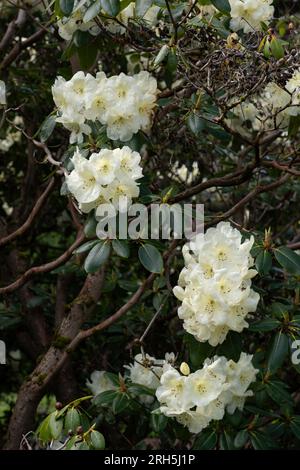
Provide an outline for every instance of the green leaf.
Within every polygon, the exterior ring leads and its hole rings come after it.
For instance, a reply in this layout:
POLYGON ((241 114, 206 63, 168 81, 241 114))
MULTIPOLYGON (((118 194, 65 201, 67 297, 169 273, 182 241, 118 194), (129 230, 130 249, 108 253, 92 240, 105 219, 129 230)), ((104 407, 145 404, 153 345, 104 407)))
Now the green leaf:
POLYGON ((283 246, 274 250, 274 254, 279 264, 284 268, 290 273, 293 274, 300 275, 300 256, 297 254, 292 250, 285 246, 283 246))
POLYGON ((96 230, 97 222, 95 219, 93 211, 92 213, 90 213, 84 227, 84 233, 88 239, 96 236, 96 230))
POLYGON ((84 70, 87 70, 91 68, 94 64, 96 60, 98 53, 98 49, 97 45, 94 40, 93 41, 80 47, 77 51, 78 56, 81 68, 84 70))
POLYGON ((96 406, 100 406, 107 405, 111 404, 115 398, 117 393, 115 390, 109 390, 99 394, 94 398, 93 402, 96 406))
POLYGON ((268 250, 263 250, 257 257, 255 263, 256 268, 260 275, 267 275, 269 272, 272 266, 272 257, 268 250))
POLYGON ((57 411, 54 412, 50 414, 49 426, 51 433, 53 439, 58 439, 61 435, 63 428, 63 420, 61 419, 57 419, 57 411))
POLYGON ((287 390, 287 386, 282 382, 278 380, 272 380, 266 384, 266 390, 270 398, 280 405, 284 403, 293 404, 293 400, 287 390))
POLYGON ((110 382, 117 387, 121 386, 120 385, 120 380, 119 376, 113 373, 105 371, 105 376, 108 378, 110 382))
POLYGON ((287 336, 280 330, 275 336, 271 344, 271 345, 268 357, 268 370, 273 373, 279 368, 280 368, 289 351, 289 340, 287 336))
POLYGON ((137 396, 144 395, 154 396, 155 394, 155 390, 151 389, 146 386, 139 384, 132 383, 128 388, 128 391, 129 393, 137 396))
POLYGON ((260 321, 250 324, 249 329, 251 331, 260 331, 264 332, 265 331, 269 331, 273 330, 277 328, 281 325, 281 322, 277 320, 270 317, 271 318, 266 318, 260 321))
POLYGON ((228 432, 224 430, 220 438, 220 449, 223 450, 235 450, 233 438, 228 432))
POLYGON ((135 3, 135 13, 137 17, 143 17, 153 3, 153 0, 136 0, 135 3))
POLYGON ((83 17, 83 22, 85 23, 91 20, 97 16, 100 12, 101 10, 102 4, 101 0, 96 0, 86 11, 83 17))
POLYGON ((170 50, 170 47, 166 44, 164 44, 161 48, 156 57, 153 64, 154 68, 158 66, 168 55, 170 50))
POLYGON ((99 450, 103 450, 105 447, 105 440, 103 434, 93 429, 90 435, 92 445, 95 449, 99 450))
POLYGON ((114 399, 112 405, 112 410, 114 414, 118 414, 125 410, 128 406, 129 404, 129 400, 128 395, 127 395, 123 392, 119 393, 118 392, 114 399))
POLYGON ((89 241, 83 244, 72 253, 77 254, 83 253, 90 250, 92 248, 97 244, 99 243, 99 240, 91 240, 93 241, 89 241))
POLYGON ((290 423, 290 427, 293 433, 296 437, 296 438, 300 440, 300 416, 293 416, 290 423))
POLYGON ((74 0, 59 0, 59 5, 60 9, 65 16, 69 16, 72 13, 74 5, 74 0))
POLYGON ((273 36, 270 43, 270 46, 273 57, 279 60, 280 58, 284 57, 284 49, 282 45, 280 40, 279 40, 274 36, 273 36))
POLYGON ((91 40, 91 36, 88 31, 86 31, 76 30, 73 36, 73 41, 76 47, 79 48, 88 44, 91 40))
POLYGON ((218 10, 224 13, 229 13, 231 9, 230 6, 229 1, 227 0, 211 0, 211 2, 210 3, 215 6, 218 10))
POLYGON ((187 121, 188 126, 192 132, 196 135, 198 135, 200 131, 202 131, 205 127, 205 121, 194 112, 193 112, 189 114, 187 121))
POLYGON ((45 443, 51 440, 52 436, 50 425, 49 426, 51 415, 48 415, 41 423, 38 428, 37 430, 37 434, 40 440, 44 443, 45 443))
POLYGON ((278 302, 274 302, 271 307, 272 314, 274 315, 281 320, 283 317, 284 319, 286 315, 291 308, 291 306, 290 305, 286 305, 278 302))
POLYGON ((139 248, 138 253, 139 259, 142 265, 149 271, 153 273, 161 273, 163 269, 163 262, 162 257, 160 253, 157 248, 152 245, 148 244, 145 244, 139 248))
POLYGON ((129 246, 127 242, 123 240, 113 239, 112 243, 112 247, 116 254, 121 257, 126 258, 128 258, 130 254, 130 251, 129 246))
POLYGON ((216 445, 217 441, 217 435, 215 431, 202 431, 199 436, 195 441, 192 450, 209 450, 213 449, 216 445))
POLYGON ((238 432, 234 440, 234 446, 237 448, 243 448, 246 443, 249 437, 248 431, 245 429, 238 432))
POLYGON ((56 125, 56 121, 54 116, 53 115, 49 115, 43 122, 40 128, 39 133, 40 139, 42 142, 46 142, 47 140, 51 135, 56 125))
POLYGON ((65 428, 68 433, 69 430, 76 431, 76 428, 81 424, 80 415, 78 411, 74 408, 72 408, 67 411, 65 419, 65 428))
POLYGON ((84 264, 84 268, 87 273, 94 273, 98 270, 100 266, 104 264, 108 258, 110 253, 110 246, 108 242, 104 241, 99 241, 96 246, 93 247, 86 258, 84 264))
POLYGON ((101 0, 102 7, 105 12, 111 16, 115 16, 119 13, 120 9, 120 0, 101 0))
POLYGON ((164 415, 161 413, 151 413, 150 418, 150 425, 153 430, 157 433, 161 433, 166 427, 168 422, 168 418, 164 415))
POLYGON ((255 450, 270 450, 276 447, 275 443, 274 442, 270 437, 265 434, 261 432, 255 431, 254 431, 250 433, 250 437, 252 445, 255 450))
POLYGON ((86 442, 82 442, 78 444, 77 444, 76 448, 79 450, 89 450, 89 446, 86 442))
POLYGON ((263 52, 264 55, 267 59, 270 58, 271 53, 270 42, 268 38, 267 37, 264 43, 263 52))

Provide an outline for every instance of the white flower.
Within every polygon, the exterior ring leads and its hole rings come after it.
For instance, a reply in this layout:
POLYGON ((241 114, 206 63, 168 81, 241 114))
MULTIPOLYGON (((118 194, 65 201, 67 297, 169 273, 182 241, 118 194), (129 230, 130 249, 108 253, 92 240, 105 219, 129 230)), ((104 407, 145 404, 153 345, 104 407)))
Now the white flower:
POLYGON ((83 203, 90 203, 98 199, 102 189, 95 177, 92 167, 89 162, 89 161, 80 156, 78 149, 72 159, 75 168, 66 178, 67 185, 70 192, 74 195, 78 202, 83 203))
POLYGON ((142 177, 142 169, 140 165, 141 157, 139 153, 131 150, 129 147, 125 146, 123 148, 119 148, 114 150, 114 154, 118 160, 119 164, 116 174, 121 181, 122 177, 131 178, 135 180, 142 177))
POLYGON ((113 182, 117 168, 119 167, 119 162, 117 158, 112 158, 112 154, 111 150, 107 149, 103 149, 98 153, 93 153, 90 157, 89 162, 96 180, 100 185, 107 185, 113 182))
POLYGON ((150 128, 157 95, 157 82, 148 72, 144 71, 132 76, 121 74, 107 78, 103 72, 97 73, 96 78, 79 70, 68 82, 62 77, 57 77, 52 88, 53 99, 58 109, 57 122, 61 122, 66 128, 72 132, 70 138, 71 143, 83 141, 83 134, 88 134, 92 131, 85 120, 98 121, 107 127, 107 136, 113 140, 129 141, 140 129, 146 131, 150 128))
MULTIPOLYGON (((142 385, 147 387, 150 389, 156 390, 160 383, 160 378, 162 374, 163 370, 163 365, 168 363, 174 360, 174 353, 166 353, 165 359, 159 360, 147 354, 143 358, 143 354, 137 354, 134 359, 134 363, 129 365, 125 365, 124 367, 129 370, 129 374, 130 380, 134 383, 142 385)), ((149 395, 138 396, 143 403, 149 403, 153 402, 153 398, 149 395)))
POLYGON ((186 393, 186 385, 188 377, 182 375, 175 369, 172 366, 168 365, 164 367, 163 373, 160 380, 160 385, 156 391, 156 397, 161 403, 166 404, 168 408, 179 410, 179 414, 193 405, 186 393))
POLYGON ((95 396, 103 392, 111 390, 116 390, 117 387, 113 384, 109 378, 106 373, 106 371, 100 371, 96 370, 91 373, 90 380, 87 380, 86 383, 87 387, 91 390, 92 394, 95 396))
POLYGON ((6 105, 6 86, 4 81, 0 80, 0 105, 6 105))
POLYGON ((142 176, 142 169, 139 164, 141 158, 139 153, 133 151, 128 147, 123 147, 112 150, 104 149, 97 153, 93 153, 88 160, 83 157, 78 148, 71 159, 74 167, 70 174, 66 176, 66 182, 69 190, 74 196, 79 203, 79 207, 85 214, 96 208, 96 216, 98 207, 105 203, 113 204, 115 208, 121 211, 127 210, 131 203, 133 198, 138 197, 139 193, 139 187, 136 180, 142 176))
POLYGON ((272 5, 273 0, 229 0, 229 2, 231 9, 230 13, 231 17, 230 25, 233 30, 237 31, 241 29, 246 33, 252 32, 261 29, 261 22, 269 23, 273 17, 274 13, 274 8, 272 5))
POLYGON ((205 234, 198 234, 195 239, 183 247, 183 254, 185 262, 185 266, 179 275, 178 284, 173 290, 174 294, 182 303, 178 310, 179 317, 184 320, 184 328, 200 342, 208 341, 213 346, 222 343, 230 330, 241 332, 248 324, 245 319, 249 312, 255 312, 260 296, 251 289, 251 278, 257 274, 251 267, 254 261, 250 254, 250 251, 254 241, 253 237, 242 242, 241 234, 237 229, 233 229, 229 222, 221 222, 214 228, 209 228, 205 234))
POLYGON ((64 17, 57 21, 58 28, 58 32, 61 37, 66 40, 71 40, 75 31, 79 30, 82 31, 89 31, 90 34, 95 35, 99 33, 100 29, 97 25, 93 20, 87 22, 83 22, 83 18, 85 13, 87 9, 90 5, 90 1, 86 1, 86 5, 82 4, 81 7, 77 0, 75 0, 72 14, 68 17, 64 17))
POLYGON ((234 412, 236 408, 243 410, 245 399, 254 393, 248 389, 255 378, 258 371, 252 365, 252 356, 242 353, 237 363, 224 357, 215 357, 204 362, 203 368, 187 376, 181 375, 172 365, 164 365, 159 386, 156 391, 156 396, 160 404, 160 412, 167 416, 175 418, 179 422, 188 428, 191 433, 199 433, 213 420, 222 420, 226 409, 230 413, 234 412))

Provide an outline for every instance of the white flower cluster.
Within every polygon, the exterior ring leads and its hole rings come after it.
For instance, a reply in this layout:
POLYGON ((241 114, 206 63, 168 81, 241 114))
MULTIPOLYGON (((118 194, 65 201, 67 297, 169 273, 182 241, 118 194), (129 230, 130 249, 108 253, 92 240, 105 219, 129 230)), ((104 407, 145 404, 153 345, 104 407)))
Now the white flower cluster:
MULTIPOLYGON (((141 354, 137 354, 134 359, 134 363, 123 367, 129 370, 129 377, 132 382, 136 384, 142 385, 155 391, 160 384, 160 378, 163 372, 163 368, 164 364, 173 364, 175 360, 175 357, 174 353, 166 353, 165 359, 157 359, 147 354, 143 355, 141 354)), ((154 399, 149 395, 142 395, 138 397, 144 404, 151 403, 154 399)))
POLYGON ((112 204, 116 209, 121 211, 126 210, 131 204, 132 198, 138 197, 139 193, 139 187, 136 180, 142 177, 142 169, 140 165, 141 156, 138 152, 132 151, 128 146, 112 150, 108 149, 103 149, 98 153, 92 153, 88 160, 80 152, 78 147, 71 160, 75 168, 66 177, 67 187, 76 199, 82 212, 87 213, 96 208, 101 204, 108 203, 112 204))
POLYGON ((73 11, 70 16, 62 18, 57 21, 58 28, 58 32, 61 37, 66 40, 71 40, 75 31, 79 30, 82 31, 87 31, 94 36, 95 36, 99 33, 100 29, 97 25, 94 20, 88 21, 84 21, 83 19, 86 12, 92 1, 86 0, 85 4, 82 4, 83 1, 75 0, 74 4, 73 11))
MULTIPOLYGON (((204 362, 203 368, 186 376, 181 374, 169 364, 164 365, 159 387, 155 390, 157 398, 161 405, 159 410, 168 417, 175 417, 177 421, 187 427, 191 433, 198 433, 207 426, 211 420, 222 420, 226 409, 231 415, 237 409, 242 410, 245 402, 246 397, 254 395, 248 388, 255 378, 258 371, 252 365, 252 355, 241 353, 239 361, 228 360, 224 357, 215 357, 204 362)), ((181 368, 183 372, 189 367, 181 368)))
MULTIPOLYGON (((124 34, 126 31, 126 27, 128 24, 130 19, 136 18, 136 11, 135 2, 132 2, 118 14, 116 18, 119 22, 112 20, 108 20, 107 24, 108 30, 112 33, 117 34, 115 33, 124 34)), ((161 8, 155 5, 151 5, 146 12, 143 17, 143 22, 147 24, 147 25, 151 27, 156 25, 158 21, 158 14, 161 8)))
POLYGON ((116 390, 117 388, 109 378, 109 377, 106 373, 106 371, 100 371, 96 370, 91 373, 90 380, 86 380, 86 385, 91 391, 94 396, 95 396, 103 392, 111 390, 116 390))
POLYGON ((284 129, 288 126, 289 122, 291 116, 296 116, 300 114, 300 69, 295 71, 293 75, 287 82, 284 89, 274 82, 268 83, 261 92, 256 94, 248 100, 241 103, 231 110, 236 116, 227 120, 228 124, 238 131, 243 134, 250 132, 245 124, 248 120, 251 124, 251 129, 255 131, 270 130, 275 128, 273 127, 284 129))
POLYGON ((104 72, 100 72, 94 77, 90 74, 85 75, 83 71, 79 71, 67 82, 63 77, 57 77, 52 89, 53 98, 59 114, 55 121, 62 123, 71 133, 69 143, 83 142, 83 134, 91 134, 91 129, 86 120, 97 121, 107 126, 107 137, 113 140, 129 141, 140 129, 146 131, 150 128, 157 95, 157 81, 146 71, 142 71, 135 75, 129 76, 123 73, 107 78, 104 72))
POLYGON ((175 295, 182 303, 178 310, 179 317, 184 320, 183 327, 199 341, 203 342, 208 341, 213 347, 223 342, 229 330, 240 332, 249 324, 244 320, 248 313, 255 311, 260 296, 251 289, 251 279, 257 272, 253 269, 249 269, 253 264, 253 259, 249 253, 254 241, 253 237, 243 242, 241 234, 237 229, 232 228, 229 222, 221 222, 214 228, 209 228, 205 234, 197 234, 195 239, 183 247, 183 253, 185 265, 179 276, 178 284, 173 291, 175 295))
POLYGON ((231 9, 230 13, 231 17, 230 26, 232 30, 237 31, 242 29, 246 33, 252 32, 261 29, 261 21, 267 24, 273 19, 274 11, 273 0, 229 0, 229 2, 231 9))

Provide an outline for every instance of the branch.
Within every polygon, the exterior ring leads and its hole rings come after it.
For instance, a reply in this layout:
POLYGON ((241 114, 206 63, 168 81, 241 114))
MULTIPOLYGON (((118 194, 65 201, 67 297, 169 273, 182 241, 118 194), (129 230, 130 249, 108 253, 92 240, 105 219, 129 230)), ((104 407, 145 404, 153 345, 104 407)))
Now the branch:
POLYGON ((59 257, 51 262, 39 266, 33 267, 26 271, 21 277, 11 284, 7 286, 0 288, 0 294, 7 294, 12 292, 24 285, 27 281, 36 275, 49 272, 57 268, 66 262, 72 255, 74 250, 80 246, 85 239, 85 236, 83 232, 79 232, 77 238, 73 244, 59 257))
MULTIPOLYGON (((70 353, 74 351, 81 342, 83 340, 93 335, 94 334, 107 328, 113 324, 121 317, 127 313, 135 304, 137 304, 146 289, 151 286, 156 276, 156 273, 151 273, 146 279, 143 283, 125 304, 120 308, 112 315, 98 324, 88 329, 79 331, 78 333, 70 343, 67 347, 62 356, 60 360, 56 366, 56 371, 60 369, 64 364, 68 357, 70 353)), ((176 248, 180 240, 173 240, 168 250, 164 254, 163 258, 166 263, 173 252, 176 248)))
POLYGON ((261 193, 270 191, 276 188, 286 182, 290 175, 284 175, 278 180, 274 182, 267 185, 258 185, 236 204, 230 209, 221 215, 215 217, 213 221, 205 224, 207 228, 208 227, 222 220, 228 219, 230 217, 237 211, 245 205, 256 196, 261 193))
POLYGON ((227 175, 223 177, 212 178, 206 181, 200 183, 192 187, 187 189, 181 193, 180 193, 169 200, 170 203, 175 203, 188 198, 201 192, 208 188, 215 187, 222 187, 233 186, 245 182, 252 175, 255 165, 251 164, 243 169, 227 175))
POLYGON ((18 12, 17 18, 13 20, 9 23, 6 31, 0 43, 0 52, 7 48, 8 45, 10 44, 14 37, 17 29, 21 29, 24 24, 25 23, 27 18, 26 11, 22 9, 21 8, 18 12))
POLYGON ((33 208, 29 216, 22 226, 12 233, 0 239, 0 247, 14 240, 22 235, 29 229, 35 218, 36 218, 44 204, 48 196, 52 190, 55 184, 55 179, 51 178, 49 183, 45 190, 42 194, 38 199, 33 208))
POLYGON ((3 60, 0 65, 0 70, 4 69, 10 65, 18 56, 22 50, 26 49, 29 46, 33 44, 39 39, 43 37, 46 33, 45 29, 40 29, 32 35, 23 41, 15 45, 11 51, 9 53, 3 60))

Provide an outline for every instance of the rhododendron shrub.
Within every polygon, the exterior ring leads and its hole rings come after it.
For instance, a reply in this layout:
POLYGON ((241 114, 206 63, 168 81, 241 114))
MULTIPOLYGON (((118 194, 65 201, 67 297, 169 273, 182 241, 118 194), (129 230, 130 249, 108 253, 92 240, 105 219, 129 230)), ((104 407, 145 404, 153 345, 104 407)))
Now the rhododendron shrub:
POLYGON ((300 380, 300 312, 299 308, 300 244, 299 216, 300 136, 300 30, 299 7, 294 0, 154 0, 150 1, 88 0, 13 0, 0 2, 0 246, 2 259, 0 275, 1 446, 6 449, 85 450, 117 450, 298 449, 300 444, 299 384, 300 380), (154 222, 154 208, 163 227, 171 228, 166 238, 154 222), (192 230, 180 233, 183 218, 188 218, 192 230), (204 223, 198 224, 198 207, 204 210, 204 223))

